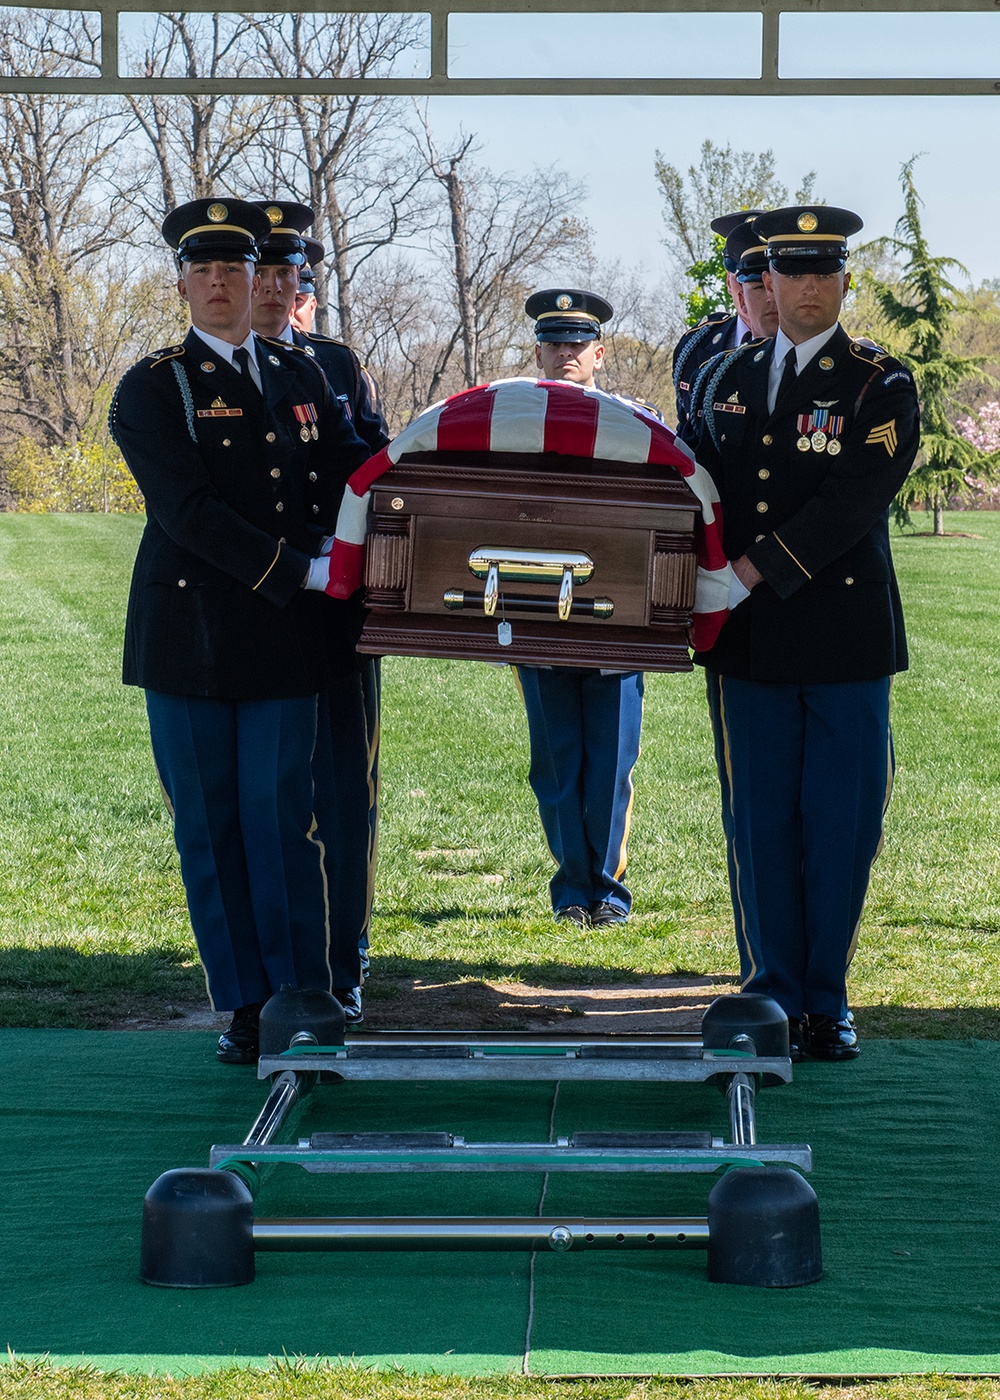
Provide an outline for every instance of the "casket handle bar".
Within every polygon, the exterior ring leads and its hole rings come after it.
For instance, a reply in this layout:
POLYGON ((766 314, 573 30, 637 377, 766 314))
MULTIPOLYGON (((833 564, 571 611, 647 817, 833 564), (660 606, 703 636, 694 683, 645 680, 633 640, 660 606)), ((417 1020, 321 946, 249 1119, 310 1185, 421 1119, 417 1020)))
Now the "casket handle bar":
MULTIPOLYGON (((576 552, 498 547, 480 547, 469 553, 469 569, 475 577, 485 580, 483 604, 485 616, 494 617, 499 599, 501 582, 559 582, 559 589, 555 609, 560 620, 567 621, 574 610, 573 592, 575 583, 586 583, 592 578, 594 570, 593 560, 583 552, 576 552)), ((461 607, 467 604, 457 601, 461 590, 449 590, 444 597, 448 607, 461 607)), ((601 610, 594 615, 609 616, 609 612, 601 610)), ((609 604, 611 600, 599 600, 609 604)))
MULTIPOLYGON (((558 599, 526 595, 504 593, 498 596, 504 610, 550 614, 556 613, 558 606, 558 599)), ((571 615, 576 616, 587 616, 603 620, 614 615, 614 602, 611 598, 575 599, 571 603, 571 615)), ((449 610, 478 609, 484 605, 483 596, 476 592, 457 589, 447 589, 442 596, 444 604, 449 610)), ((487 609, 487 616, 495 615, 487 609)))

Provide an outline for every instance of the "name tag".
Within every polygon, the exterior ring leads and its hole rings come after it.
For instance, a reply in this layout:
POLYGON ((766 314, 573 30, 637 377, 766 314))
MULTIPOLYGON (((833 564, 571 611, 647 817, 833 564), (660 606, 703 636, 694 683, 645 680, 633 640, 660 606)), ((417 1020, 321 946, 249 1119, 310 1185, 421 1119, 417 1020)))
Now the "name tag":
POLYGON ((226 417, 243 416, 243 411, 240 407, 226 408, 211 408, 203 410, 197 410, 197 418, 203 418, 226 417))

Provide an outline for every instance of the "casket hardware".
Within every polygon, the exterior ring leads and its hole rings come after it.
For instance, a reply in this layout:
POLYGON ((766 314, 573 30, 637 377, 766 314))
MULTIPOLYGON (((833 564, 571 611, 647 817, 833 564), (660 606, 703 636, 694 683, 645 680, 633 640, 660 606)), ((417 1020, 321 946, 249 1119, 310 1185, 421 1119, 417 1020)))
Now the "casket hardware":
MULTIPOLYGON (((558 606, 558 600, 529 595, 503 593, 499 599, 505 609, 543 614, 556 613, 558 606)), ((574 598, 572 602, 572 615, 608 619, 614 615, 614 602, 611 598, 600 597, 591 599, 574 598)), ((448 589, 443 594, 444 606, 450 610, 476 609, 483 605, 483 596, 475 592, 458 589, 448 589)))
MULTIPOLYGON (((475 549, 469 555, 469 567, 474 576, 485 580, 483 605, 485 616, 494 617, 499 596, 501 582, 559 582, 556 610, 559 620, 568 621, 573 611, 573 597, 574 583, 587 583, 594 574, 593 560, 586 553, 486 546, 475 549)), ((465 606, 454 602, 448 603, 447 595, 445 601, 450 606, 465 606)), ((449 590, 449 594, 457 596, 458 590, 449 590)), ((605 611, 597 615, 611 615, 605 611)))

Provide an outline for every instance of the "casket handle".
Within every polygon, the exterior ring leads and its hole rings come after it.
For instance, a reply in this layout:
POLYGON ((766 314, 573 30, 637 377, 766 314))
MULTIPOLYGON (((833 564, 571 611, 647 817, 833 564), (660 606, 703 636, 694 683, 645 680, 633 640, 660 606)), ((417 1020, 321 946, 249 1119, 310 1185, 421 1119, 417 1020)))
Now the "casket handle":
POLYGON ((564 566, 559 592, 557 608, 558 617, 562 621, 567 621, 571 615, 573 603, 573 583, 574 577, 572 565, 564 566))
POLYGON ((497 563, 490 561, 487 572, 483 600, 484 612, 486 616, 491 617, 495 614, 499 593, 499 569, 497 563))

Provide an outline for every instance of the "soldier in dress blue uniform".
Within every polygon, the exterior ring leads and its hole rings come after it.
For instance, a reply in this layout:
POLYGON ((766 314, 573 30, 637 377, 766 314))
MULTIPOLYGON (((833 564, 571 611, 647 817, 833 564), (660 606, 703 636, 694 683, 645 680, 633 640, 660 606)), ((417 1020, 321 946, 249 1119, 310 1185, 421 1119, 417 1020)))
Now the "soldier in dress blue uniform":
POLYGON ((325 249, 319 241, 309 236, 305 236, 306 262, 299 268, 299 283, 290 317, 293 328, 305 334, 312 332, 318 307, 315 267, 325 258, 325 249))
MULTIPOLYGON (((527 713, 531 756, 529 775, 549 849, 558 867, 549 887, 556 920, 599 927, 626 923, 631 907, 631 895, 624 881, 633 796, 632 773, 638 757, 644 685, 641 673, 605 673, 593 668, 521 666, 516 671, 527 713)), ((525 303, 525 312, 536 321, 536 361, 541 378, 573 382, 592 389, 604 355, 600 328, 614 313, 608 302, 592 293, 569 289, 555 289, 535 292, 525 303)))
MULTIPOLYGON (((731 312, 721 311, 713 312, 683 334, 674 350, 672 370, 679 435, 683 435, 687 420, 691 391, 700 368, 715 355, 762 334, 773 334, 776 325, 765 329, 753 324, 752 311, 747 309, 741 296, 739 277, 741 260, 759 240, 751 235, 752 222, 762 211, 742 210, 712 219, 710 226, 713 232, 726 240, 723 252, 727 289, 735 310, 731 312)), ((764 258, 760 256, 751 258, 744 270, 762 274, 764 258)))
POLYGON ((847 287, 847 237, 863 227, 859 216, 827 205, 774 210, 753 224, 768 252, 768 284, 780 319, 775 339, 747 344, 720 356, 702 373, 688 442, 719 485, 726 547, 736 578, 729 617, 712 649, 694 658, 707 669, 743 987, 774 996, 789 1016, 795 1053, 833 1060, 853 1058, 860 1048, 845 989, 872 863, 878 851, 893 769, 889 703, 890 677, 908 665, 903 620, 889 545, 887 511, 913 463, 919 440, 918 401, 910 372, 870 342, 852 340, 837 321, 847 287))
MULTIPOLYGON (((367 970, 376 849, 380 679, 378 658, 358 655, 355 669, 341 672, 336 686, 321 694, 314 770, 316 782, 315 808, 319 835, 325 849, 331 913, 341 930, 355 929, 359 943, 363 975, 367 970)), ((313 209, 291 201, 255 201, 270 220, 270 232, 260 248, 258 267, 261 285, 253 306, 253 328, 259 335, 296 347, 321 366, 335 396, 343 404, 357 432, 374 453, 389 441, 372 382, 351 348, 331 338, 299 331, 290 323, 304 269, 323 256, 323 245, 305 235, 314 219, 313 209)), ((360 984, 342 998, 347 1019, 356 1025, 363 1019, 360 984)), ((360 594, 348 604, 361 626, 360 594)))
POLYGON ((330 928, 322 849, 315 835, 312 768, 318 693, 334 683, 340 669, 353 667, 354 622, 323 594, 329 561, 317 558, 324 534, 331 529, 346 479, 370 454, 316 366, 299 352, 263 343, 250 330, 258 244, 271 228, 267 216, 252 204, 227 198, 189 202, 167 216, 162 231, 179 258, 178 292, 189 304, 193 326, 183 342, 150 355, 128 371, 115 392, 110 429, 145 497, 147 521, 134 568, 126 625, 123 680, 145 688, 155 762, 173 815, 189 910, 213 1005, 235 1014, 216 1051, 221 1061, 245 1063, 257 1058, 257 1019, 261 1005, 284 985, 337 991, 359 983, 358 951, 330 928))

